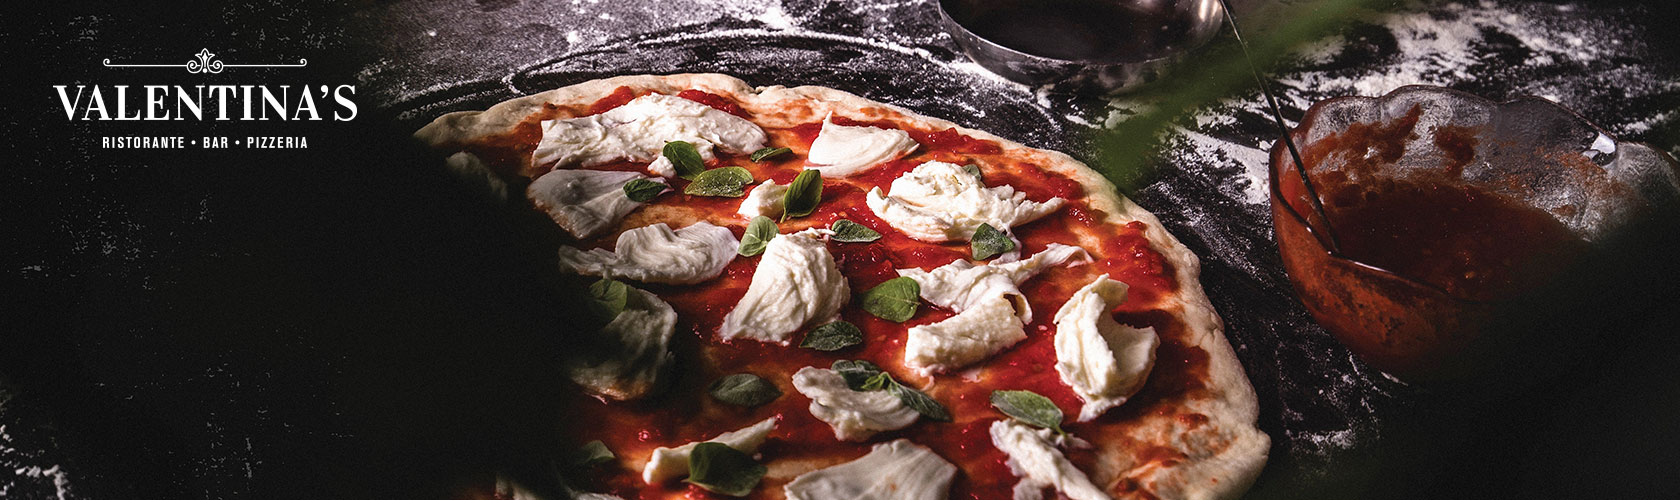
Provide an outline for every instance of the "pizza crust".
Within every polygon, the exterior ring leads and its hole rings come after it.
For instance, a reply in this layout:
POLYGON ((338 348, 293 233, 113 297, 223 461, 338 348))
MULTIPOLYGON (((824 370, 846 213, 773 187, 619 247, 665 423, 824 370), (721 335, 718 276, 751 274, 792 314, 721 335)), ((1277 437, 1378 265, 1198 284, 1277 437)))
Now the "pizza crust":
MULTIPOLYGON (((1031 148, 998 136, 835 89, 813 86, 785 87, 751 87, 741 80, 724 74, 625 75, 589 81, 499 103, 484 111, 465 111, 446 114, 416 132, 416 137, 442 150, 458 150, 471 143, 506 134, 538 113, 565 118, 621 87, 671 94, 692 88, 732 98, 762 126, 786 127, 820 120, 829 113, 858 120, 891 118, 929 129, 955 128, 967 136, 997 142, 1007 156, 1024 159, 1080 183, 1085 192, 1087 205, 1104 213, 1103 224, 1121 225, 1136 220, 1148 225, 1145 236, 1174 269, 1178 292, 1162 305, 1184 322, 1192 334, 1193 344, 1208 353, 1209 398, 1188 401, 1187 408, 1208 417, 1207 423, 1190 428, 1172 418, 1149 419, 1133 437, 1149 443, 1170 443, 1176 448, 1193 452, 1171 465, 1147 464, 1140 468, 1116 461, 1101 463, 1093 478, 1109 478, 1109 486, 1125 477, 1159 498, 1210 499, 1236 498, 1248 489, 1265 465, 1270 445, 1269 437, 1255 427, 1258 416, 1258 399, 1223 331, 1224 327, 1199 281, 1200 259, 1167 231, 1153 214, 1118 193, 1117 188, 1099 173, 1064 153, 1031 148)), ((694 215, 671 212, 632 215, 623 226, 647 225, 651 216, 667 221, 673 216, 694 219, 694 215)), ((528 178, 542 174, 543 168, 526 163, 519 172, 528 178)), ((787 464, 772 464, 772 469, 788 469, 787 464)), ((720 214, 723 221, 734 214, 720 214)))

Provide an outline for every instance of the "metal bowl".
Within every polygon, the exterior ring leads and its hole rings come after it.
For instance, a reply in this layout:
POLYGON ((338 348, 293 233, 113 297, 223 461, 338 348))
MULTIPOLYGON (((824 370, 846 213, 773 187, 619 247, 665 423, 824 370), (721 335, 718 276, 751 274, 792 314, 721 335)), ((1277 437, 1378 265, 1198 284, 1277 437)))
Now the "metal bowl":
MULTIPOLYGON (((1539 278, 1495 296, 1470 296, 1339 251, 1333 236, 1346 240, 1377 229, 1339 222, 1327 226, 1312 205, 1288 152, 1280 145, 1273 148, 1270 187, 1274 228, 1287 273, 1304 305, 1331 334, 1373 366, 1406 381, 1460 387, 1531 383, 1578 361, 1615 338, 1616 321, 1673 294, 1677 259, 1672 256, 1680 214, 1680 169, 1669 155, 1643 144, 1619 142, 1577 114, 1545 99, 1528 97, 1502 103, 1439 87, 1407 86, 1380 98, 1344 97, 1315 103, 1292 134, 1331 221, 1338 221, 1338 212, 1387 194, 1371 188, 1422 179, 1448 190, 1462 187, 1501 198, 1537 217, 1554 220, 1566 235, 1555 245, 1506 245, 1500 251, 1524 260, 1532 256, 1546 263, 1521 276, 1539 278), (1346 140, 1362 130, 1390 130, 1383 142, 1346 140), (1351 185, 1363 198, 1337 199, 1351 185)), ((1509 235, 1515 216, 1451 211, 1464 228, 1509 235)), ((1397 239, 1392 249, 1442 261, 1453 257, 1425 253, 1415 239, 1397 239)), ((1408 209, 1400 217, 1427 217, 1408 209)))
POLYGON ((1125 92, 1156 79, 1188 52, 1204 44, 1220 31, 1224 11, 1219 0, 942 0, 938 2, 943 27, 968 57, 987 69, 1012 81, 1035 86, 1050 86, 1054 91, 1113 93, 1125 92))

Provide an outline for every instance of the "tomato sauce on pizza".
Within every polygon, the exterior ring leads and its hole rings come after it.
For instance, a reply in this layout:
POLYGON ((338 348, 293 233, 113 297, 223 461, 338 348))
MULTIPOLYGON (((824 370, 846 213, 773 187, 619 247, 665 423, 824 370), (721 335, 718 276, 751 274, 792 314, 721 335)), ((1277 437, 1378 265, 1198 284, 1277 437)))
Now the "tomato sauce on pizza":
MULTIPOLYGON (((1060 428, 1096 447, 1065 446, 1067 461, 1101 481, 1110 497, 1157 498, 1159 477, 1134 473, 1186 466, 1207 458, 1157 436, 1161 427, 1187 432, 1223 423, 1204 411, 1206 400, 1225 396, 1213 372, 1216 352, 1208 351, 1205 327, 1185 321, 1183 294, 1194 292, 1181 286, 1180 264, 1160 251, 1147 221, 1117 219, 1092 197, 1091 186, 995 140, 887 113, 865 113, 866 118, 810 115, 804 122, 763 125, 769 148, 786 147, 795 152, 756 162, 744 155, 717 151, 706 167, 743 166, 757 182, 791 183, 807 167, 805 155, 828 123, 905 131, 917 144, 915 151, 850 176, 822 178, 821 200, 811 215, 785 219, 778 229, 783 236, 806 228, 827 228, 843 218, 881 234, 874 242, 824 242, 853 296, 838 316, 863 332, 863 342, 831 353, 797 346, 809 328, 793 334, 790 345, 743 338, 720 339, 720 326, 747 292, 763 256, 735 256, 717 277, 693 285, 633 283, 668 303, 678 314, 669 347, 676 360, 667 367, 662 388, 644 398, 614 402, 578 392, 565 402, 578 419, 566 426, 578 443, 599 439, 618 458, 595 469, 577 489, 629 498, 728 498, 678 480, 645 484, 640 472, 654 449, 704 441, 773 417, 777 424, 757 453, 770 472, 746 498, 781 498, 783 486, 796 473, 845 463, 870 452, 872 446, 901 438, 927 448, 957 468, 948 499, 1009 499, 1019 479, 988 430, 997 421, 1010 419, 990 401, 993 390, 1028 390, 1050 399, 1066 416, 1060 428), (927 376, 905 367, 905 342, 910 328, 946 321, 956 313, 923 301, 908 320, 895 323, 860 308, 862 293, 899 276, 899 268, 929 270, 970 258, 969 241, 930 242, 912 238, 879 216, 865 201, 870 188, 887 189, 895 180, 928 161, 978 165, 986 187, 1009 186, 1035 203, 1060 198, 1063 205, 1044 217, 1010 228, 1023 257, 1043 252, 1053 244, 1080 246, 1090 261, 1049 267, 1018 286, 1033 311, 1024 339, 969 367, 927 376), (1122 404, 1088 421, 1075 421, 1084 401, 1057 373, 1055 312, 1099 274, 1126 284, 1126 299, 1107 313, 1124 326, 1152 329, 1159 337, 1153 366, 1140 389, 1122 404), (923 391, 950 411, 951 422, 922 418, 902 429, 883 431, 863 441, 844 441, 809 409, 812 400, 792 387, 790 376, 804 367, 827 368, 837 360, 869 360, 906 386, 923 391), (715 401, 706 390, 716 379, 736 373, 751 373, 775 384, 781 396, 756 408, 715 401)), ((585 102, 549 103, 501 132, 463 142, 461 148, 484 159, 492 170, 535 178, 553 168, 531 160, 545 120, 588 116, 611 111, 655 90, 623 85, 585 102)), ((747 218, 735 213, 743 198, 683 194, 687 180, 670 178, 671 189, 637 209, 650 215, 676 209, 729 229, 738 241, 746 235, 747 218)), ((752 121, 755 109, 726 94, 695 88, 661 91, 752 121)), ((619 229, 570 243, 577 248, 612 250, 619 233, 657 221, 633 212, 619 229)), ((575 168, 642 173, 647 162, 620 161, 575 168)))

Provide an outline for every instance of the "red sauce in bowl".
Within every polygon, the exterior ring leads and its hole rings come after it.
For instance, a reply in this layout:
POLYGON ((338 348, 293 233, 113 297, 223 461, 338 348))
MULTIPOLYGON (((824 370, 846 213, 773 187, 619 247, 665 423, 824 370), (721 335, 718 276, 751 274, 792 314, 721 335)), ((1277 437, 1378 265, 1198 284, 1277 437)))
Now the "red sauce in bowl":
MULTIPOLYGON (((1411 382, 1497 385, 1556 358, 1556 333, 1535 333, 1560 329, 1558 300, 1569 300, 1569 286, 1591 254, 1591 245, 1561 221, 1568 213, 1553 214, 1515 197, 1526 189, 1520 176, 1494 167, 1466 174, 1478 157, 1478 129, 1444 124, 1420 130, 1421 106, 1415 106, 1405 115, 1382 122, 1356 123, 1301 145, 1302 158, 1317 190, 1328 224, 1317 214, 1296 170, 1281 146, 1273 147, 1273 217, 1283 261, 1297 292, 1316 320, 1341 342, 1377 368, 1411 382), (1408 156, 1407 147, 1430 148, 1426 155, 1408 156)), ((1585 170, 1570 161, 1591 162, 1583 155, 1559 160, 1558 171, 1585 170)))
MULTIPOLYGON (((1342 256, 1432 285, 1458 298, 1481 301, 1501 300, 1544 285, 1552 275, 1586 250, 1586 243, 1550 213, 1463 179, 1463 168, 1475 158, 1476 130, 1462 126, 1438 126, 1430 131, 1432 144, 1443 153, 1438 169, 1398 169, 1392 165, 1402 157, 1406 144, 1416 138, 1421 108, 1413 107, 1407 115, 1388 123, 1351 125, 1347 130, 1321 138, 1305 148, 1302 160, 1313 166, 1333 157, 1344 162, 1341 169, 1324 171, 1308 167, 1342 256)), ((1287 175, 1280 186, 1298 214, 1313 214, 1297 179, 1287 175)))
POLYGON ((1456 297, 1486 301, 1509 297, 1544 284, 1548 275, 1569 264, 1570 257, 1584 250, 1584 242, 1548 213, 1497 194, 1460 183, 1426 181, 1383 181, 1373 185, 1331 184, 1324 191, 1331 202, 1325 206, 1344 256, 1431 284, 1456 297))

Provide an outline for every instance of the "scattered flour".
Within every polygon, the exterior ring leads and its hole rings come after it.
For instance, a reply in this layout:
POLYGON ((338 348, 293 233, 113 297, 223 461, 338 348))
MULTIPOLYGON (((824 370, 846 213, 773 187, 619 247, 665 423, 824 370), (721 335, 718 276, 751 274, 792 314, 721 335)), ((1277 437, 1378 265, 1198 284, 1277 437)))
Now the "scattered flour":
POLYGON ((769 5, 760 15, 755 18, 749 18, 743 20, 755 20, 764 24, 768 27, 779 30, 789 30, 794 28, 796 19, 788 15, 780 4, 769 5))
MULTIPOLYGON (((1674 130, 1680 111, 1659 104, 1680 99, 1680 81, 1645 54, 1637 24, 1617 20, 1614 11, 1584 3, 1553 6, 1511 2, 1430 3, 1409 2, 1395 11, 1362 13, 1352 27, 1298 47, 1272 78, 1285 117, 1299 117, 1315 102, 1343 95, 1380 96, 1407 84, 1443 85, 1499 100, 1537 94, 1575 110, 1622 137, 1674 130), (1632 107, 1626 103, 1643 101, 1657 106, 1632 107)), ((1162 175, 1199 189, 1158 185, 1148 194, 1177 203, 1184 219, 1194 221, 1223 216, 1204 237, 1210 254, 1264 284, 1285 278, 1247 264, 1255 238, 1269 238, 1269 222, 1262 218, 1257 228, 1233 222, 1219 205, 1229 203, 1247 207, 1248 213, 1264 213, 1267 202, 1268 152, 1277 134, 1258 125, 1273 122, 1265 99, 1255 91, 1205 106, 1167 132, 1163 154, 1181 171, 1162 175)), ((1336 458, 1379 437, 1383 429, 1377 406, 1408 387, 1380 372, 1370 371, 1340 348, 1281 345, 1261 349, 1257 359, 1278 358, 1285 361, 1248 363, 1259 388, 1267 372, 1253 373, 1255 365, 1275 369, 1285 450, 1305 469, 1334 474, 1336 458), (1298 367, 1311 365, 1315 372, 1342 375, 1319 377, 1301 373, 1298 367)), ((1120 96, 1106 100, 1098 119, 1072 121, 1114 127, 1152 109, 1151 103, 1136 97, 1120 96)), ((1233 316, 1228 321, 1264 339, 1263 317, 1233 316)), ((1306 342, 1301 336, 1287 335, 1259 341, 1306 342)))
POLYGON ((1260 204, 1267 203, 1268 196, 1268 185, 1269 155, 1267 150, 1215 138, 1199 132, 1182 128, 1175 128, 1173 133, 1180 134, 1188 140, 1194 149, 1194 155, 1198 158, 1209 160, 1223 159, 1227 162, 1235 162, 1243 166, 1245 183, 1240 183, 1242 201, 1251 204, 1260 204))
MULTIPOLYGON (((10 497, 13 489, 21 486, 20 480, 35 480, 26 482, 34 482, 42 480, 50 480, 57 500, 71 500, 75 497, 69 473, 60 465, 27 465, 28 463, 39 459, 34 453, 11 447, 14 438, 9 432, 8 426, 0 424, 0 471, 11 470, 13 478, 0 477, 0 498, 10 497)), ((0 412, 5 411, 4 407, 0 404, 0 412)))
MULTIPOLYGON (((1614 56, 1631 52, 1621 43, 1637 43, 1638 33, 1584 5, 1549 6, 1489 1, 1439 4, 1410 1, 1398 10, 1361 13, 1352 28, 1299 46, 1284 67, 1275 73, 1273 87, 1287 116, 1299 116, 1315 102, 1342 95, 1380 96, 1408 84, 1449 86, 1499 100, 1535 94, 1574 109, 1617 135, 1643 134, 1675 122, 1680 112, 1669 110, 1646 110, 1647 116, 1630 115, 1618 105, 1625 99, 1680 93, 1680 80, 1648 64, 1631 64, 1614 56), (1604 88, 1620 88, 1626 96, 1606 103, 1604 88), (1372 56, 1389 63, 1376 65, 1363 62, 1372 56)), ((1242 163, 1241 175, 1222 181, 1220 185, 1241 185, 1237 200, 1248 204, 1266 204, 1265 187, 1268 160, 1255 137, 1241 133, 1239 123, 1271 122, 1269 109, 1258 91, 1209 105, 1193 114, 1189 128, 1176 130, 1188 147, 1170 154, 1196 163, 1215 164, 1242 163)), ((1104 125, 1111 128, 1148 106, 1123 96, 1110 100, 1104 125)))
POLYGON ((1648 132, 1657 126, 1674 122, 1677 117, 1680 117, 1680 112, 1669 110, 1657 114, 1649 118, 1627 124, 1623 129, 1628 132, 1637 134, 1648 132))
MULTIPOLYGON (((1582 63, 1600 60, 1607 52, 1602 46, 1583 44, 1583 37, 1592 36, 1599 26, 1587 25, 1573 27, 1541 26, 1536 21, 1492 2, 1483 2, 1473 5, 1451 3, 1427 9, 1415 2, 1405 11, 1366 14, 1360 21, 1384 28, 1394 39, 1397 58, 1393 63, 1362 72, 1304 71, 1280 76, 1280 83, 1293 89, 1324 89, 1364 96, 1380 96, 1401 86, 1413 84, 1446 85, 1479 78, 1478 68, 1488 60, 1486 48, 1490 32, 1509 36, 1532 54, 1525 63, 1535 66, 1551 65, 1562 59, 1582 63)), ((1310 65, 1330 63, 1349 42, 1344 36, 1337 35, 1307 45, 1298 50, 1297 57, 1310 65)), ((1296 99, 1296 106, 1310 105, 1310 101, 1296 99)))
MULTIPOLYGON (((561 82, 630 72, 723 71, 764 83, 809 82, 889 95, 892 102, 962 123, 984 118, 989 129, 1036 146, 1060 149, 1081 132, 1114 127, 1155 107, 1151 102, 1124 96, 1087 103, 1004 80, 963 57, 936 25, 929 2, 914 0, 866 2, 751 0, 701 0, 684 3, 681 19, 672 18, 669 6, 574 0, 559 9, 541 2, 517 3, 498 13, 453 5, 444 19, 437 12, 370 9, 364 20, 373 28, 403 24, 437 27, 436 41, 414 40, 403 30, 378 29, 370 54, 397 54, 366 67, 359 77, 381 107, 403 111, 409 119, 428 120, 460 102, 478 106, 561 82), (481 33, 524 32, 520 44, 498 44, 481 33), (998 130, 999 123, 1043 131, 998 130)), ((1273 77, 1286 117, 1298 117, 1314 102, 1342 95, 1381 95, 1406 84, 1446 85, 1497 99, 1529 94, 1549 96, 1619 134, 1639 134, 1674 126, 1680 113, 1672 110, 1625 116, 1620 100, 1680 93, 1680 82, 1648 64, 1626 62, 1626 54, 1638 54, 1639 29, 1605 15, 1604 8, 1583 2, 1559 5, 1478 1, 1449 3, 1410 1, 1387 12, 1362 12, 1354 27, 1300 46, 1273 77), (1605 88, 1623 90, 1607 103, 1605 88)), ((1252 92, 1208 105, 1170 131, 1165 153, 1180 170, 1139 197, 1182 237, 1208 249, 1211 279, 1225 280, 1226 293, 1253 285, 1244 301, 1270 300, 1275 312, 1300 309, 1286 290, 1266 288, 1287 282, 1280 271, 1246 261, 1272 244, 1265 214, 1268 152, 1276 134, 1255 128, 1272 120, 1261 96, 1252 92)), ((1265 401, 1279 404, 1281 452, 1326 463, 1381 434, 1376 402, 1398 383, 1367 371, 1325 335, 1295 335, 1314 326, 1302 315, 1231 314, 1232 337, 1265 401)))
POLYGON ((16 476, 33 479, 43 479, 50 478, 56 490, 55 497, 59 500, 69 500, 73 498, 72 494, 73 490, 70 483, 69 474, 59 466, 55 465, 47 468, 43 468, 39 466, 30 466, 14 469, 16 476))

